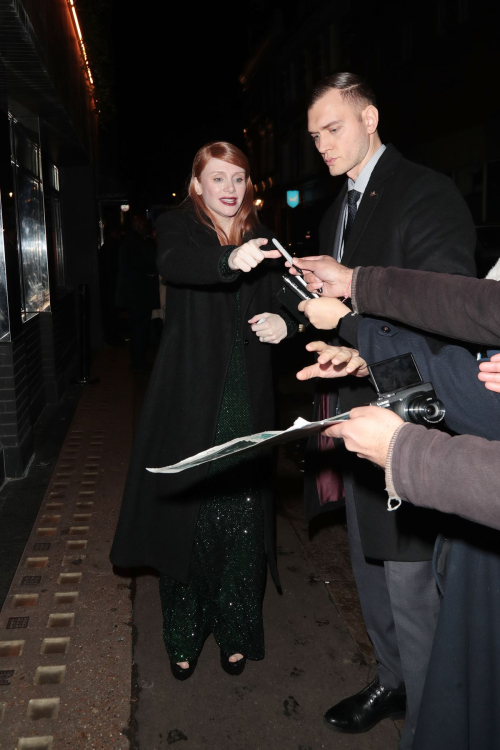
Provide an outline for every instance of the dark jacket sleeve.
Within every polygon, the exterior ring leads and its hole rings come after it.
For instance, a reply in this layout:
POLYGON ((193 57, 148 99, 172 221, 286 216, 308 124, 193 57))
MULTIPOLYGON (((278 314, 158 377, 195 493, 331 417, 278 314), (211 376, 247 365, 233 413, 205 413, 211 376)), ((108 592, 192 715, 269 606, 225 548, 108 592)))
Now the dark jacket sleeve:
POLYGON ((414 332, 398 328, 390 322, 371 318, 362 318, 359 329, 358 347, 360 354, 369 364, 411 352, 414 356, 424 382, 431 382, 439 398, 443 401, 446 410, 445 425, 454 432, 462 434, 470 434, 490 439, 500 439, 500 394, 487 389, 482 381, 478 380, 478 363, 476 357, 463 347, 448 345, 436 352, 432 351, 425 337, 414 332))
POLYGON ((466 341, 495 346, 500 345, 500 281, 479 279, 393 268, 366 267, 355 270, 352 288, 353 307, 358 312, 364 312, 393 319, 422 330, 466 341))
POLYGON ((393 443, 386 468, 386 483, 389 494, 417 505, 459 515, 469 520, 500 529, 500 495, 499 488, 500 442, 467 435, 452 437, 445 433, 416 425, 405 424, 398 432, 393 443))
POLYGON ((338 334, 343 341, 347 342, 351 347, 358 348, 358 338, 360 325, 364 318, 362 316, 355 313, 349 313, 340 319, 337 329, 338 334))
POLYGON ((476 243, 476 231, 470 214, 466 209, 463 198, 451 180, 445 176, 434 172, 426 172, 412 184, 407 205, 399 223, 401 245, 405 250, 405 266, 421 270, 476 276, 476 270, 473 251, 476 243))
POLYGON ((223 273, 221 260, 233 246, 221 246, 215 234, 213 241, 207 231, 206 236, 206 241, 200 244, 198 237, 206 235, 198 232, 195 240, 190 224, 195 228, 195 222, 187 216, 187 212, 171 211, 160 216, 156 224, 158 248, 158 258, 157 265, 160 275, 170 283, 180 285, 209 285, 232 282, 240 275, 236 272, 227 274, 223 273))

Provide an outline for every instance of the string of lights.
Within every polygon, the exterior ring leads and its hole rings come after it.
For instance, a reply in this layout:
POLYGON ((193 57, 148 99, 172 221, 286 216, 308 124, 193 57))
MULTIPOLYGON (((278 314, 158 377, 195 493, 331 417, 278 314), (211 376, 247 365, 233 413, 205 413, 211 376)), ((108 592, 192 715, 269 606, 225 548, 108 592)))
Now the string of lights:
POLYGON ((86 69, 87 74, 92 88, 94 87, 94 83, 90 67, 82 34, 81 29, 76 11, 74 0, 68 0, 69 4, 72 14, 81 52, 86 69))

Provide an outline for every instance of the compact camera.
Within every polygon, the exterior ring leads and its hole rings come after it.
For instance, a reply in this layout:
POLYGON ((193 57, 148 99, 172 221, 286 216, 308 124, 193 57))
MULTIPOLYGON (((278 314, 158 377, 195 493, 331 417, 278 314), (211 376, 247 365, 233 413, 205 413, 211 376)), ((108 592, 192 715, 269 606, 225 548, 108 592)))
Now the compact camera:
POLYGON ((404 421, 427 426, 433 426, 442 422, 445 416, 445 407, 437 396, 431 383, 424 383, 412 354, 408 353, 368 366, 372 381, 376 389, 378 396, 376 401, 371 402, 372 405, 390 409, 400 416, 404 421))

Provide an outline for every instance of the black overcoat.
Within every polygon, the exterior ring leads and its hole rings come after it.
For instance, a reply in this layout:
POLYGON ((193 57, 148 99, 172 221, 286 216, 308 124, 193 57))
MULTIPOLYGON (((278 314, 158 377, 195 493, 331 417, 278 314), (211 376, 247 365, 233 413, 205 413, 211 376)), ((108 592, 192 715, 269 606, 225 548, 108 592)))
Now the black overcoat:
MULTIPOLYGON (((272 345, 261 343, 247 322, 254 315, 266 312, 282 312, 275 294, 280 285, 279 261, 265 261, 248 273, 222 274, 220 262, 231 247, 220 245, 216 233, 198 222, 191 210, 173 210, 161 216, 157 223, 159 273, 167 282, 166 306, 164 329, 137 430, 119 519, 110 559, 118 567, 151 566, 181 582, 186 583, 200 504, 209 464, 174 474, 151 474, 145 468, 169 465, 213 446, 225 379, 235 338, 237 324, 241 326, 249 397, 254 431, 268 430, 273 426, 274 410, 271 364, 272 345), (234 290, 240 284, 240 314, 238 320, 234 290)), ((277 582, 274 548, 274 517, 268 470, 269 458, 262 456, 259 466, 265 514, 265 542, 270 569, 277 582)), ((259 226, 252 236, 272 238, 269 230, 259 226)))
MULTIPOLYGON (((359 266, 389 266, 474 276, 475 229, 466 204, 451 180, 443 175, 407 160, 389 144, 374 168, 360 204, 343 254, 342 263, 352 268, 359 266)), ((364 556, 380 560, 414 561, 431 559, 435 540, 435 530, 429 522, 429 511, 408 506, 403 514, 386 512, 387 495, 384 488, 384 475, 378 468, 355 456, 344 454, 342 460, 351 475, 364 556)), ((345 378, 331 385, 331 404, 333 408, 338 393, 342 411, 373 401, 376 394, 366 379, 345 378)), ((348 182, 325 214, 320 227, 320 254, 332 255, 348 182)), ((319 503, 314 472, 314 447, 310 441, 310 469, 306 476, 306 513, 310 518, 319 503)), ((344 328, 344 318, 340 330, 344 328)))

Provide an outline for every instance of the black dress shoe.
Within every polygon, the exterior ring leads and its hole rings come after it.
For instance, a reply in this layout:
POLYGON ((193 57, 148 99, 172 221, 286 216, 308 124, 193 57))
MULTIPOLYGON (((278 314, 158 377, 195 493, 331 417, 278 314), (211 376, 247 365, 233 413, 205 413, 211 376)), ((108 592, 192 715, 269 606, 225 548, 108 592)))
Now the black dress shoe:
POLYGON ((232 676, 236 676, 240 675, 243 671, 245 667, 246 663, 246 657, 244 656, 236 662, 230 662, 229 657, 233 654, 228 654, 220 650, 220 656, 221 666, 226 673, 232 676))
POLYGON ((327 711, 324 717, 325 724, 334 731, 352 734, 362 733, 371 729, 384 718, 404 718, 406 709, 406 695, 404 690, 390 690, 381 686, 377 676, 371 683, 358 693, 341 701, 327 711))
POLYGON ((178 663, 170 662, 171 670, 174 677, 178 680, 183 681, 188 679, 194 673, 198 661, 198 657, 189 662, 189 667, 185 668, 181 667, 178 663))

